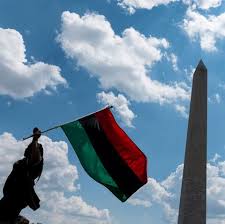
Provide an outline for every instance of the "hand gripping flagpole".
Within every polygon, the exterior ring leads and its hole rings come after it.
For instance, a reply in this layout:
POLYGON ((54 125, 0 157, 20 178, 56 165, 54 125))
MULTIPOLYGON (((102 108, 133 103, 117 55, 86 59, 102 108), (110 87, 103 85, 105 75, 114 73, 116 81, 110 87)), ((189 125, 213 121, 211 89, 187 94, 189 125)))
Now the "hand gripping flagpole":
MULTIPOLYGON (((66 124, 76 121, 85 117, 88 116, 92 115, 105 109, 110 109, 114 107, 111 105, 109 106, 108 106, 97 111, 92 113, 90 113, 84 116, 80 117, 68 122, 58 125, 55 126, 41 132, 41 134, 45 133, 58 128, 66 124)), ((28 139, 34 136, 33 134, 27 137, 25 137, 24 136, 23 141, 28 139)))

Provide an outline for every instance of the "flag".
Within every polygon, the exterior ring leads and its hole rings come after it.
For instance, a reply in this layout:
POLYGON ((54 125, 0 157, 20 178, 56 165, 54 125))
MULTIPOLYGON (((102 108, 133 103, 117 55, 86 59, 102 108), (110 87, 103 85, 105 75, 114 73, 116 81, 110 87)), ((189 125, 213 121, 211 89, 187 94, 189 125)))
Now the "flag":
POLYGON ((61 127, 72 145, 85 171, 96 181, 102 184, 107 188, 119 199, 123 202, 125 201, 135 192, 147 182, 147 160, 144 154, 118 125, 115 120, 109 108, 104 109, 75 121, 62 125, 61 127))

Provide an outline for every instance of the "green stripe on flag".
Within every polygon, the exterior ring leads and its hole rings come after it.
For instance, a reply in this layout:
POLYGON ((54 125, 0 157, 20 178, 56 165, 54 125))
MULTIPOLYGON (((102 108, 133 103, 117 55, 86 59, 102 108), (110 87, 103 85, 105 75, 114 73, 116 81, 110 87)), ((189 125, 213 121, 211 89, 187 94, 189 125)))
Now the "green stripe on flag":
POLYGON ((103 165, 91 143, 84 129, 80 123, 79 121, 75 121, 61 126, 63 130, 74 149, 82 165, 85 170, 93 179, 102 184, 106 187, 117 197, 122 201, 124 201, 128 198, 123 194, 125 193, 121 192, 119 188, 115 182, 109 174, 103 165))

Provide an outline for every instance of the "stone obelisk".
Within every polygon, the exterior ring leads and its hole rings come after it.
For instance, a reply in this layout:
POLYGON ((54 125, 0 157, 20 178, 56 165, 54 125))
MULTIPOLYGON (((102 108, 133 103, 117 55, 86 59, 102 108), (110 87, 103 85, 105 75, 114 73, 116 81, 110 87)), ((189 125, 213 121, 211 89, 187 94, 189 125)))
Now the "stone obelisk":
POLYGON ((190 107, 189 119, 186 146, 184 166, 179 211, 178 224, 206 224, 206 173, 207 151, 207 70, 201 59, 194 73, 193 78, 192 91, 190 107))

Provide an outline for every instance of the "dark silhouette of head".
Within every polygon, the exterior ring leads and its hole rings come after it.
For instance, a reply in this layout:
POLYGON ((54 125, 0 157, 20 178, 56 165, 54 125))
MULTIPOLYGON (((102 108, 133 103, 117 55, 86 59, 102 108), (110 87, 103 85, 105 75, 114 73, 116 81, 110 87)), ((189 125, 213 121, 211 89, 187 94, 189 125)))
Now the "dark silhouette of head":
POLYGON ((33 130, 33 138, 34 140, 38 140, 40 138, 41 134, 41 130, 39 130, 36 126, 33 130))

